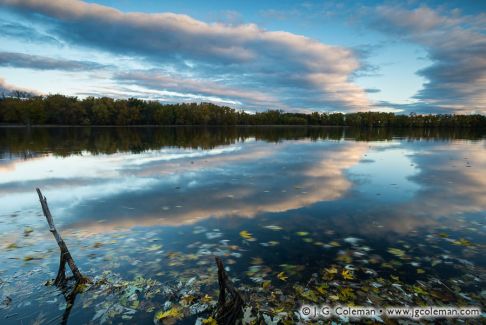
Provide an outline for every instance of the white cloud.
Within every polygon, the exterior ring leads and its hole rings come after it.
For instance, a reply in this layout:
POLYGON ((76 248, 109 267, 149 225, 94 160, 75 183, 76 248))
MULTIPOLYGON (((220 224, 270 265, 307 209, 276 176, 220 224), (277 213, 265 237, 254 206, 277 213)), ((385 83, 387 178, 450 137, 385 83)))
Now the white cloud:
POLYGON ((283 105, 318 106, 340 110, 361 110, 370 108, 366 92, 352 81, 351 77, 361 66, 356 53, 346 48, 324 44, 306 37, 282 31, 266 31, 253 24, 229 25, 218 23, 209 24, 184 15, 169 13, 125 13, 109 7, 75 0, 56 1, 40 0, 0 0, 0 4, 34 18, 34 13, 49 17, 39 21, 49 24, 53 35, 73 44, 94 47, 119 54, 141 56, 166 69, 173 69, 197 79, 210 81, 203 94, 221 96, 221 90, 239 89, 237 94, 230 95, 240 98, 242 93, 257 96, 251 102, 266 106, 270 97, 282 99, 283 105))
POLYGON ((426 7, 421 7, 411 10, 396 6, 382 6, 375 9, 378 15, 373 25, 386 33, 390 33, 395 37, 419 44, 425 48, 433 65, 416 72, 427 80, 422 89, 414 97, 419 100, 418 105, 424 105, 437 111, 462 113, 469 112, 486 113, 486 37, 484 33, 486 25, 483 15, 471 16, 465 16, 455 11, 443 12, 426 7))

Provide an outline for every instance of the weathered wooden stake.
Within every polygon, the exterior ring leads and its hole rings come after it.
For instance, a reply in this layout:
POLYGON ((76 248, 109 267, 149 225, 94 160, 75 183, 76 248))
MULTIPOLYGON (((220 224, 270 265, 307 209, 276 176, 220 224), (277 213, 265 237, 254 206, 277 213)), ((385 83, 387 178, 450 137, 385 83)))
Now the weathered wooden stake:
POLYGON ((218 324, 225 325, 234 325, 241 319, 243 312, 244 301, 232 282, 227 275, 222 261, 219 257, 215 257, 216 262, 218 269, 219 297, 217 307, 214 316, 218 324), (229 294, 231 299, 226 300, 226 290, 229 294))
POLYGON ((58 272, 54 283, 56 286, 60 286, 64 285, 66 281, 65 268, 66 263, 68 264, 72 272, 77 283, 78 284, 90 283, 92 281, 90 279, 82 275, 75 263, 65 243, 55 227, 52 216, 49 209, 46 198, 42 194, 39 188, 36 188, 42 208, 44 216, 46 217, 49 227, 50 232, 51 232, 56 240, 58 245, 60 249, 60 262, 58 272))

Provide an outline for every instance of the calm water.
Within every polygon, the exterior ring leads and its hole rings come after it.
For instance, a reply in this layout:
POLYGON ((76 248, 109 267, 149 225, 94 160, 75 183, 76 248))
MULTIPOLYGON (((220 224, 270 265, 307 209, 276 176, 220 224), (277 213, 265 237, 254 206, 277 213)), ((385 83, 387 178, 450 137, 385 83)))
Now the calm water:
POLYGON ((416 305, 485 306, 486 250, 486 138, 478 132, 407 131, 269 127, 265 128, 98 128, 94 129, 68 128, 0 128, 0 324, 59 323, 63 317, 71 323, 152 323, 156 313, 166 323, 194 323, 198 317, 206 317, 217 299, 217 281, 213 257, 221 255, 229 273, 252 308, 251 317, 268 315, 275 320, 291 319, 302 303, 336 303, 379 306, 416 305), (46 196, 56 223, 83 273, 96 280, 104 279, 108 284, 78 294, 70 310, 61 291, 44 283, 55 276, 59 257, 57 245, 50 234, 34 188, 39 186, 46 196), (171 312, 175 317, 160 314, 165 311, 171 312))

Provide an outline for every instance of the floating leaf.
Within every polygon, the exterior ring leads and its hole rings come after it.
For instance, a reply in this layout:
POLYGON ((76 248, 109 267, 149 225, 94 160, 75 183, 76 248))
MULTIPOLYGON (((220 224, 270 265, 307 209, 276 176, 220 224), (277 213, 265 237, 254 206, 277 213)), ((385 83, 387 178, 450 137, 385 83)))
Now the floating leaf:
POLYGON ((262 288, 266 290, 267 289, 271 286, 271 281, 269 280, 265 281, 262 283, 262 288))
POLYGON ((278 325, 278 324, 280 321, 280 317, 276 316, 272 319, 272 317, 266 314, 263 314, 263 317, 266 325, 278 325))
POLYGON ((279 274, 278 272, 277 278, 281 280, 282 281, 286 281, 288 279, 288 275, 287 277, 284 272, 280 272, 279 274))
POLYGON ((384 263, 383 264, 382 262, 381 267, 386 268, 393 269, 393 265, 389 264, 391 263, 386 262, 384 263))
POLYGON ((344 242, 348 243, 352 245, 357 245, 360 240, 361 242, 361 239, 352 237, 348 237, 344 239, 344 242))
POLYGON ((338 272, 337 268, 333 267, 329 268, 326 268, 324 269, 325 273, 324 272, 323 278, 327 280, 331 280, 336 276, 338 272))
POLYGON ((278 314, 284 312, 285 312, 285 308, 283 307, 279 308, 273 308, 272 311, 274 314, 278 314))
POLYGON ((223 235, 223 233, 219 232, 208 232, 204 235, 206 235, 206 238, 210 240, 222 237, 223 235))
POLYGON ((169 318, 173 318, 178 319, 182 318, 183 315, 181 309, 177 307, 174 307, 166 311, 160 311, 156 313, 155 318, 156 321, 160 321, 169 318))
POLYGON ((211 302, 212 300, 212 298, 207 294, 206 294, 201 298, 201 302, 206 304, 211 302))
POLYGON ((32 227, 27 226, 27 227, 24 228, 24 236, 30 236, 28 235, 34 231, 32 227))
POLYGON ((245 325, 253 324, 256 319, 256 317, 252 316, 252 308, 250 307, 246 307, 243 312, 242 324, 245 325))
POLYGON ((337 257, 338 262, 339 261, 341 261, 346 264, 350 264, 352 261, 352 257, 350 255, 346 254, 342 254, 337 257))
POLYGON ((355 298, 355 295, 352 289, 348 287, 344 288, 341 288, 339 291, 338 295, 339 299, 343 301, 347 301, 355 298))
POLYGON ((29 255, 28 255, 24 257, 23 260, 26 261, 37 260, 43 258, 39 256, 29 255))
POLYGON ((279 244, 279 242, 275 241, 269 241, 271 242, 266 242, 260 243, 261 246, 268 247, 273 247, 279 244))
POLYGON ((188 306, 192 304, 192 303, 195 299, 195 297, 191 295, 187 295, 182 297, 181 302, 184 306, 188 306))
POLYGON ((246 240, 249 241, 253 241, 257 240, 252 236, 252 234, 245 230, 244 230, 240 232, 240 236, 246 240))
POLYGON ((283 229, 282 227, 275 225, 270 225, 263 227, 274 231, 279 231, 283 229))
POLYGON ((337 274, 338 272, 337 268, 333 267, 329 268, 325 268, 325 272, 329 274, 337 274))
POLYGON ((318 297, 314 291, 310 290, 304 290, 306 291, 300 292, 300 294, 301 296, 306 299, 315 303, 319 302, 318 301, 318 297))
POLYGON ((340 245, 338 242, 334 241, 333 241, 329 243, 330 246, 335 247, 339 247, 340 245))
POLYGON ((328 285, 326 284, 322 284, 318 286, 317 285, 316 290, 322 295, 326 295, 328 287, 328 285))
POLYGON ((309 233, 304 231, 300 231, 296 233, 298 236, 305 236, 309 235, 309 233))
POLYGON ((217 321, 214 318, 210 317, 206 319, 204 319, 200 322, 205 325, 218 325, 217 321))
POLYGON ((422 289, 423 288, 417 285, 414 285, 413 287, 413 291, 418 294, 421 295, 427 295, 427 292, 422 289))
POLYGON ((457 240, 456 240, 452 242, 455 245, 467 247, 474 245, 469 240, 462 238, 457 240))
POLYGON ((437 259, 433 259, 435 260, 432 260, 431 265, 433 267, 441 263, 441 260, 437 259))
POLYGON ((352 272, 353 271, 351 271, 347 269, 343 269, 341 273, 342 277, 346 280, 350 280, 354 279, 352 272))
POLYGON ((154 244, 146 248, 147 251, 157 251, 161 249, 162 247, 162 245, 158 245, 154 244))
POLYGON ((95 242, 93 245, 93 248, 99 248, 103 246, 103 243, 99 242, 95 242))
POLYGON ((263 264, 263 259, 259 257, 253 257, 251 261, 251 264, 255 265, 259 265, 263 264))
POLYGON ((18 247, 16 243, 11 243, 7 245, 6 248, 7 249, 11 250, 12 249, 17 249, 18 247))
POLYGON ((136 300, 132 301, 132 302, 130 307, 134 309, 137 309, 138 308, 140 304, 139 300, 136 300))
POLYGON ((405 252, 403 250, 396 248, 390 248, 389 247, 388 252, 400 258, 404 256, 405 256, 405 252))

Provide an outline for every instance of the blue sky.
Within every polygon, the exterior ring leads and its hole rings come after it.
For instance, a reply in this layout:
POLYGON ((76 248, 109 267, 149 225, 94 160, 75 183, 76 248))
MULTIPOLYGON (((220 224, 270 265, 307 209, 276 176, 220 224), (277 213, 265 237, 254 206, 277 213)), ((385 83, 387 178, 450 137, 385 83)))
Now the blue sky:
POLYGON ((278 109, 293 111, 387 111, 441 113, 486 113, 486 2, 478 1, 266 1, 200 1, 108 0, 98 1, 0 0, 0 90, 22 89, 41 94, 58 93, 82 97, 88 96, 135 97, 166 102, 209 101, 251 111, 278 109))

